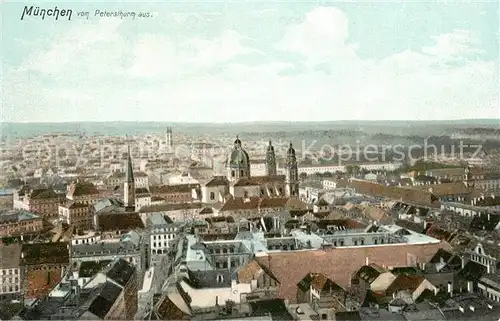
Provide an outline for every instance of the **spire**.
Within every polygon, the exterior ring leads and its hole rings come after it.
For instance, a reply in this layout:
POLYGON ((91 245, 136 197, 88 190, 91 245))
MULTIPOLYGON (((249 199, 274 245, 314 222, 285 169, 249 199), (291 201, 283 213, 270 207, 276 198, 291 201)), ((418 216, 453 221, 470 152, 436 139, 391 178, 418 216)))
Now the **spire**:
POLYGON ((273 148, 272 143, 270 139, 269 142, 267 149, 268 152, 274 151, 274 146, 273 148))
POLYGON ((126 182, 134 182, 133 170, 131 156, 130 150, 130 146, 128 146, 128 156, 127 161, 126 178, 126 182))

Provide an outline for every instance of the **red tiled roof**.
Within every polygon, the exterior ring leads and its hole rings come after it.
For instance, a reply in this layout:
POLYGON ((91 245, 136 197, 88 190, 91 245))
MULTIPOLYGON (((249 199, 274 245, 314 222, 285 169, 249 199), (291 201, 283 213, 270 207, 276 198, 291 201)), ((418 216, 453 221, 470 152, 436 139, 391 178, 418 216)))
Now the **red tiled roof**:
POLYGON ((387 186, 380 184, 367 181, 353 179, 348 185, 349 187, 354 189, 358 193, 388 198, 405 202, 419 203, 434 207, 440 207, 439 202, 436 196, 427 191, 410 188, 405 188, 394 186, 387 186))
POLYGON ((449 248, 445 243, 436 243, 434 244, 390 245, 363 247, 350 247, 294 252, 290 252, 268 253, 269 257, 258 257, 257 259, 261 265, 268 266, 270 270, 277 278, 280 283, 278 290, 279 297, 293 301, 296 297, 297 285, 306 274, 312 270, 316 273, 321 273, 336 283, 345 288, 349 287, 350 280, 360 268, 366 264, 366 259, 376 264, 394 267, 403 267, 409 265, 409 258, 408 254, 413 254, 419 262, 427 262, 434 256, 438 249, 442 247, 449 248))

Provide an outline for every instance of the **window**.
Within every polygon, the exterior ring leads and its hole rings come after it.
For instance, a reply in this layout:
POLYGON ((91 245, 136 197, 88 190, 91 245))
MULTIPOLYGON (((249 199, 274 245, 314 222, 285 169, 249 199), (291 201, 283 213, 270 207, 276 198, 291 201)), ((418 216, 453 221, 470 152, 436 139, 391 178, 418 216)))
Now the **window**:
POLYGON ((363 244, 364 246, 364 240, 360 240, 362 246, 363 244))
POLYGON ((327 320, 327 314, 322 314, 321 316, 322 320, 327 320))
POLYGON ((210 192, 210 200, 215 200, 215 193, 214 192, 210 192))
POLYGON ((244 198, 248 198, 248 191, 244 191, 244 198))
POLYGON ((342 239, 340 242, 340 246, 344 246, 344 242, 342 239))
POLYGON ((218 283, 222 283, 223 281, 224 280, 222 275, 220 274, 218 274, 217 277, 217 281, 218 283))
POLYGON ((358 245, 358 241, 354 241, 354 245, 357 246, 358 245))
POLYGON ((243 177, 244 175, 244 171, 242 170, 240 170, 240 177, 243 177))
POLYGON ((235 172, 233 169, 231 172, 231 176, 234 177, 235 177, 235 172))

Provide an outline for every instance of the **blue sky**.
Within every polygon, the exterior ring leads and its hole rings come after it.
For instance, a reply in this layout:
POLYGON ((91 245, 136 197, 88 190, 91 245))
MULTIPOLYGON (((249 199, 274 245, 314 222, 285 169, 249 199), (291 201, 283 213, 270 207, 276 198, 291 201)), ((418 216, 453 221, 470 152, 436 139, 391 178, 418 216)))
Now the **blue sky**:
POLYGON ((499 118, 498 4, 494 2, 373 2, 359 1, 355 3, 311 2, 172 2, 168 4, 153 3, 81 2, 66 1, 38 3, 41 8, 68 8, 73 10, 72 21, 32 17, 19 20, 25 4, 8 0, 2 4, 3 26, 2 67, 2 120, 21 122, 118 121, 230 122, 288 120, 294 121, 345 120, 380 120, 486 118, 499 118), (153 18, 102 18, 94 16, 96 10, 150 12, 153 18), (89 11, 89 20, 77 16, 78 11, 89 11))

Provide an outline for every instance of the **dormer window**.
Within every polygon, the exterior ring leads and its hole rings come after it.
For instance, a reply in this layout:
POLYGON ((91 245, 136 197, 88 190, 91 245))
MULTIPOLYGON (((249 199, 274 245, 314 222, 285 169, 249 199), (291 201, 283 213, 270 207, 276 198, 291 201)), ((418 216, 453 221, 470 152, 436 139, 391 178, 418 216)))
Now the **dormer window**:
POLYGON ((477 246, 477 249, 476 250, 479 255, 480 255, 484 254, 482 252, 482 250, 481 246, 477 246))
POLYGON ((217 281, 218 283, 222 283, 224 280, 223 275, 219 274, 217 276, 217 281))

